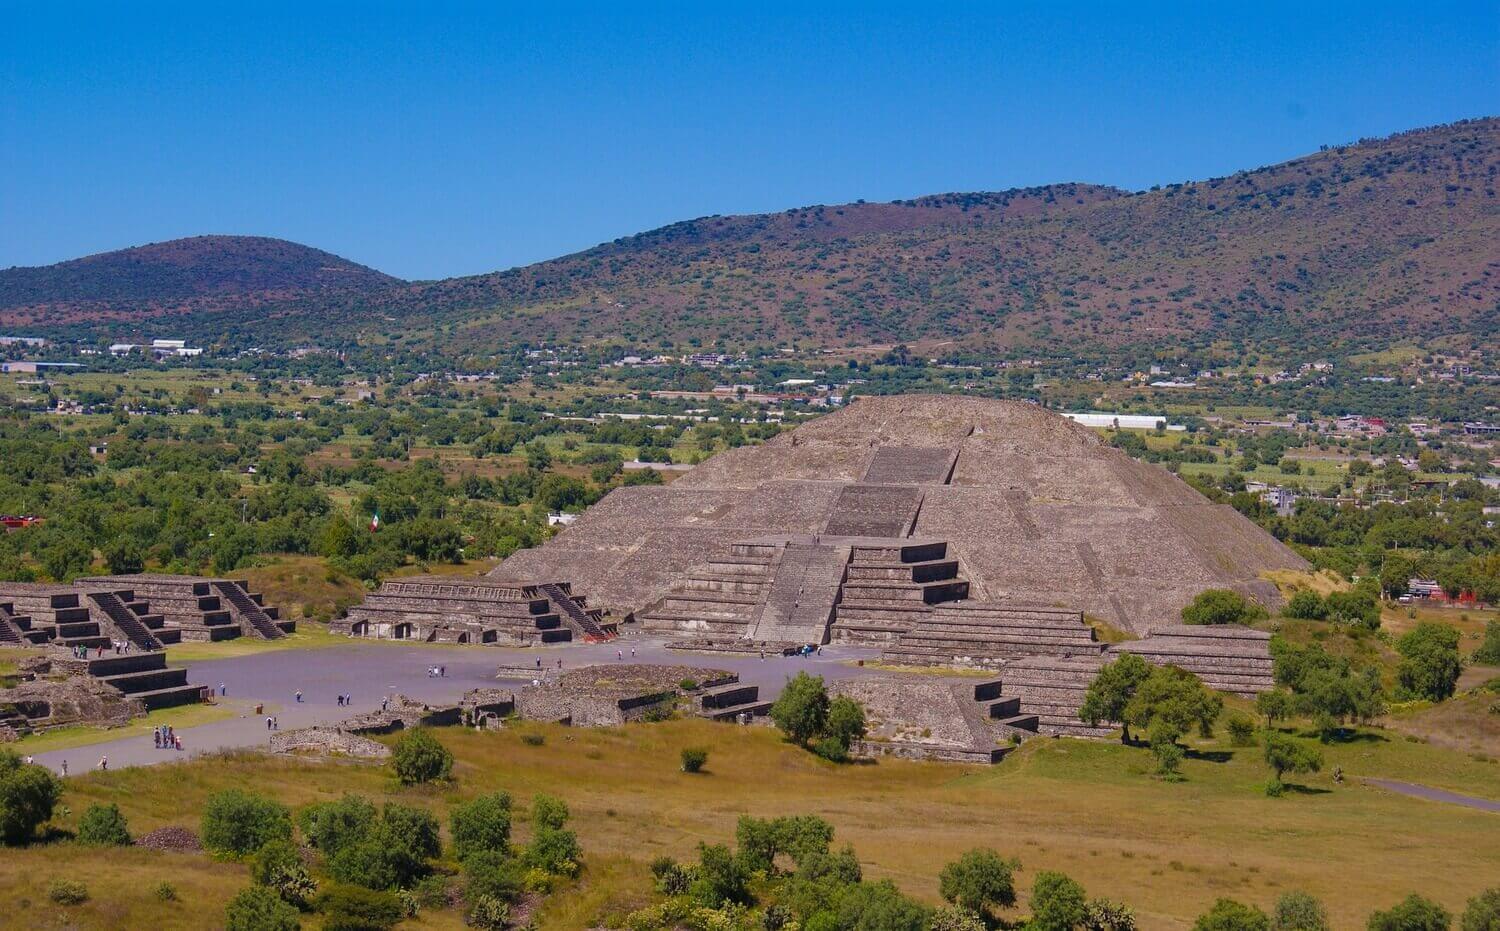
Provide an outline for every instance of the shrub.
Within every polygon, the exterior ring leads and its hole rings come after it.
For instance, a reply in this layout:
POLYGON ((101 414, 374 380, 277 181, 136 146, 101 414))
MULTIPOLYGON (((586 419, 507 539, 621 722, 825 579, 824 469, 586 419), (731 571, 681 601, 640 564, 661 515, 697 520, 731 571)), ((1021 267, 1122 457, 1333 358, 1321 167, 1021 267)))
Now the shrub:
POLYGON ((37 828, 50 819, 63 791, 62 782, 45 767, 25 764, 20 756, 9 750, 0 750, 0 840, 9 846, 25 843, 34 836, 37 828))
POLYGON ((89 899, 89 893, 84 883, 72 880, 56 879, 49 884, 47 891, 48 898, 55 903, 62 905, 76 905, 81 904, 89 899))
POLYGON ((1448 931, 1451 924, 1451 916, 1447 911, 1435 903, 1416 894, 1411 894, 1404 900, 1386 911, 1378 911, 1372 914, 1367 925, 1369 931, 1448 931))
POLYGON ((1221 624, 1239 624, 1261 619, 1266 616, 1265 610, 1257 603, 1247 599, 1239 593, 1228 589, 1208 589, 1199 593, 1181 612, 1182 620, 1188 624, 1212 625, 1221 624))
POLYGON ((545 742, 545 735, 540 733, 530 732, 521 735, 521 739, 523 743, 529 746, 537 747, 542 746, 545 742))
POLYGON ((170 882, 162 881, 156 885, 153 891, 153 895, 160 901, 167 902, 176 901, 178 897, 175 887, 170 882))
POLYGON ((804 746, 811 740, 823 732, 829 708, 829 700, 823 679, 799 671, 786 685, 769 712, 772 721, 793 741, 804 746))
POLYGON ((679 683, 679 688, 685 691, 692 691, 698 688, 698 684, 696 680, 690 677, 684 677, 679 683))
POLYGON ((1267 795, 1279 796, 1283 775, 1288 772, 1299 773, 1310 773, 1320 771, 1323 762, 1321 754, 1299 743, 1289 736, 1273 731, 1265 733, 1264 746, 1265 763, 1274 771, 1274 778, 1268 786, 1267 795))
POLYGON ((107 805, 93 804, 86 810, 80 821, 77 838, 80 843, 91 846, 125 846, 131 844, 132 840, 126 821, 116 804, 107 805))
POLYGON ((1087 902, 1083 886, 1060 872, 1042 871, 1037 876, 1033 884, 1031 896, 1032 920, 1028 927, 1040 931, 1072 931, 1082 924, 1087 915, 1087 902))
POLYGON ((1105 899, 1095 899, 1088 903, 1084 920, 1080 927, 1084 931, 1136 931, 1137 925, 1134 913, 1128 906, 1105 899))
POLYGON ((242 857, 253 853, 272 840, 290 840, 292 828, 289 810, 275 801, 236 789, 229 789, 211 796, 206 803, 202 817, 200 835, 205 848, 222 857, 242 857))
POLYGON ((299 812, 299 824, 304 834, 313 845, 323 852, 325 858, 330 860, 345 847, 366 838, 376 822, 377 814, 374 804, 360 796, 346 795, 336 801, 315 804, 299 812))
POLYGON ((574 833, 568 830, 544 827, 535 833, 524 854, 523 861, 526 866, 559 876, 573 876, 578 872, 581 855, 581 850, 574 833))
POLYGON ((1326 912, 1321 903, 1315 897, 1303 892, 1293 891, 1281 895, 1276 902, 1272 924, 1273 931, 1331 931, 1326 912))
POLYGON ((689 892, 693 899, 706 908, 718 909, 729 903, 748 904, 751 899, 748 886, 749 875, 741 861, 732 854, 726 845, 699 845, 699 864, 689 892))
POLYGON ((517 861, 494 851, 479 851, 470 855, 462 864, 465 882, 464 897, 466 901, 475 902, 487 897, 506 902, 513 902, 520 894, 523 887, 523 870, 517 861))
POLYGON ((335 885, 322 892, 314 902, 315 909, 324 916, 322 927, 325 931, 386 931, 396 926, 407 914, 400 899, 394 894, 351 885, 335 885))
POLYGON ((827 736, 818 739, 811 748, 815 754, 831 762, 838 763, 845 763, 849 760, 848 746, 843 742, 832 736, 827 736))
POLYGON ((268 888, 289 904, 301 909, 307 908, 317 891, 317 884, 310 874, 297 849, 290 841, 276 840, 268 843, 255 854, 251 862, 251 875, 254 882, 268 888))
POLYGON ((957 860, 945 866, 940 875, 940 893, 945 900, 982 916, 987 915, 991 907, 1008 907, 1015 904, 1016 897, 1013 874, 1020 864, 1002 858, 992 849, 978 848, 967 852, 957 860))
POLYGON ((532 811, 532 824, 534 830, 560 830, 565 826, 570 816, 569 810, 565 802, 555 797, 539 793, 534 797, 532 811))
POLYGON ((392 755, 392 768, 398 780, 404 785, 415 785, 450 777, 453 762, 452 754, 425 728, 417 727, 405 732, 396 742, 392 755))
POLYGON ((682 749, 680 756, 682 771, 686 773, 697 773, 701 772, 708 758, 708 750, 704 748, 691 747, 682 749))
POLYGON ((1198 918, 1193 927, 1193 931, 1269 931, 1270 925, 1268 916, 1258 908, 1225 898, 1219 898, 1209 910, 1198 918))
POLYGON ((455 807, 450 814, 450 829, 455 857, 461 860, 478 851, 508 852, 510 838, 512 801, 508 794, 500 792, 479 797, 455 807))
POLYGON ((670 857, 660 856, 652 860, 651 867, 656 891, 664 896, 673 897, 686 894, 695 876, 692 870, 684 867, 670 857))
POLYGON ((1296 592, 1289 600, 1283 613, 1286 617, 1299 619, 1322 620, 1327 616, 1328 610, 1323 598, 1314 591, 1304 589, 1296 592))
POLYGON ((488 896, 482 896, 471 907, 466 917, 467 924, 482 931, 503 931, 510 921, 510 908, 507 903, 488 896))
POLYGON ((1479 647, 1473 653, 1471 658, 1474 663, 1486 665, 1500 665, 1500 621, 1491 620, 1486 622, 1483 641, 1479 647))
POLYGON ((239 893, 226 905, 224 931, 298 931, 301 926, 298 911, 267 888, 259 886, 250 886, 239 893))
POLYGON ((846 752, 854 741, 863 738, 867 732, 866 720, 862 707, 854 700, 846 696, 840 696, 832 700, 829 705, 824 731, 824 738, 836 741, 846 752))
POLYGON ((957 906, 950 905, 935 909, 929 918, 928 931, 986 931, 986 925, 980 917, 969 911, 957 906))
POLYGON ((381 816, 382 828, 390 837, 395 839, 416 858, 424 860, 438 857, 441 852, 439 821, 431 813, 423 809, 395 803, 388 803, 383 807, 381 816))
POLYGON ((1230 715, 1227 720, 1226 726, 1232 745, 1236 747, 1249 747, 1255 745, 1255 724, 1253 720, 1241 714, 1236 713, 1230 715))
POLYGON ((1461 931, 1493 931, 1500 928, 1500 885, 1483 892, 1468 901, 1467 906, 1461 920, 1461 931))

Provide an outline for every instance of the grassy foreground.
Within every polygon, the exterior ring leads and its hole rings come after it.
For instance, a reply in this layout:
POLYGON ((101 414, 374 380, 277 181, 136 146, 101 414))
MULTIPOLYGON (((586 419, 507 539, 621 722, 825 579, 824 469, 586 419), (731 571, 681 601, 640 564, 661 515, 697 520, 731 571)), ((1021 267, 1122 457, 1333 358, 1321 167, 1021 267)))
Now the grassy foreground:
MULTIPOLYGON (((1280 800, 1263 797, 1259 751, 1206 741, 1185 763, 1183 783, 1154 780, 1145 751, 1106 742, 1036 739, 996 768, 897 761, 835 767, 787 745, 772 730, 682 721, 597 731, 527 724, 499 734, 447 729, 439 736, 458 756, 453 786, 398 791, 380 766, 244 754, 80 777, 70 782, 59 827, 70 828, 90 802, 117 802, 137 834, 169 824, 195 826, 207 795, 231 785, 273 795, 292 807, 353 792, 429 806, 445 815, 451 803, 501 788, 523 801, 536 791, 556 793, 571 805, 588 866, 575 887, 551 899, 538 920, 540 928, 581 929, 645 902, 646 865, 657 854, 690 855, 697 843, 730 840, 739 814, 820 813, 854 844, 869 877, 892 879, 910 893, 935 902, 940 867, 968 848, 985 844, 1021 861, 1023 889, 1040 869, 1063 869, 1091 892, 1131 903, 1145 928, 1184 928, 1219 895, 1269 906, 1282 891, 1302 888, 1325 900, 1336 927, 1361 927, 1372 908, 1388 906, 1415 887, 1454 910, 1500 873, 1500 818, 1474 810, 1402 797, 1358 784, 1366 774, 1419 782, 1492 798, 1500 794, 1500 764, 1376 731, 1325 749, 1328 767, 1280 800), (692 744, 711 749, 706 773, 692 776, 678 772, 678 751, 692 744), (1336 788, 1327 774, 1342 765, 1348 782, 1336 788), (522 743, 522 732, 544 733, 542 747, 522 743)), ((0 927, 214 927, 224 902, 246 882, 244 867, 195 856, 136 850, 98 851, 57 842, 7 852, 0 860, 0 889, 12 907, 0 917, 0 927), (67 909, 47 901, 45 887, 53 877, 81 879, 90 886, 91 902, 67 909), (181 901, 161 903, 150 892, 163 879, 176 885, 181 901)), ((427 913, 410 927, 457 927, 456 912, 427 913)))

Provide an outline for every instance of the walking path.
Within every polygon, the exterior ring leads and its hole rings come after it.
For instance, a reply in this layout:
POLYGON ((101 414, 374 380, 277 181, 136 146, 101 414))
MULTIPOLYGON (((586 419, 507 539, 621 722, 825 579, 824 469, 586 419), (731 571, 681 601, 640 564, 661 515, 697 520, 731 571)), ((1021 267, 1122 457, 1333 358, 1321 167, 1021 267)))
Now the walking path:
POLYGON ((36 761, 58 772, 65 760, 72 775, 95 770, 101 757, 107 757, 111 769, 163 763, 229 749, 264 747, 270 742, 264 716, 277 716, 280 731, 331 723, 378 709, 382 698, 398 693, 434 705, 456 703, 466 691, 481 687, 521 688, 527 682, 495 679, 497 665, 530 666, 538 659, 554 672, 560 659, 566 668, 621 662, 701 665, 737 672, 743 682, 760 686, 764 698, 774 698, 788 677, 804 669, 830 680, 873 673, 846 663, 853 658, 875 658, 877 652, 853 647, 826 646, 822 654, 806 657, 709 655, 665 650, 661 641, 624 639, 603 643, 550 648, 456 647, 361 642, 316 649, 281 649, 217 660, 187 663, 189 682, 217 689, 224 684, 225 698, 243 710, 238 716, 176 731, 183 741, 184 751, 156 749, 149 734, 35 754, 36 761), (440 678, 427 674, 430 667, 443 665, 446 675, 440 678), (352 696, 348 707, 336 703, 340 693, 352 696), (265 703, 264 714, 254 715, 255 703, 265 703))
POLYGON ((1400 781, 1375 778, 1366 778, 1361 781, 1401 794, 1432 801, 1454 804, 1481 810, 1500 813, 1500 801, 1467 796, 1428 786, 1400 781))

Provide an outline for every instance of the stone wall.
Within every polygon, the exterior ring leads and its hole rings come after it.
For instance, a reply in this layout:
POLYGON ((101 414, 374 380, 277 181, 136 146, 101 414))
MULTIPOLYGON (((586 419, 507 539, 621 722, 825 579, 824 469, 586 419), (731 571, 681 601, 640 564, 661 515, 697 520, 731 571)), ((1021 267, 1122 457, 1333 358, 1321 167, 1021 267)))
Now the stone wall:
POLYGON ((391 755, 391 750, 386 746, 368 738, 332 727, 314 727, 283 732, 273 732, 270 739, 270 748, 272 753, 308 753, 345 756, 363 759, 385 759, 391 755))

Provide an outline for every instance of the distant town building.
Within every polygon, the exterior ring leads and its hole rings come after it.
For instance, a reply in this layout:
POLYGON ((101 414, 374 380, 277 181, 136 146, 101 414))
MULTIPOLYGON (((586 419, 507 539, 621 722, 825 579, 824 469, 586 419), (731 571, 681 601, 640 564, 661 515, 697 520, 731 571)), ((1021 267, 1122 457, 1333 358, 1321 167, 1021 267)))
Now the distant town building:
POLYGON ((46 338, 14 336, 0 336, 0 346, 10 346, 15 345, 33 348, 41 348, 47 346, 47 342, 46 338))

